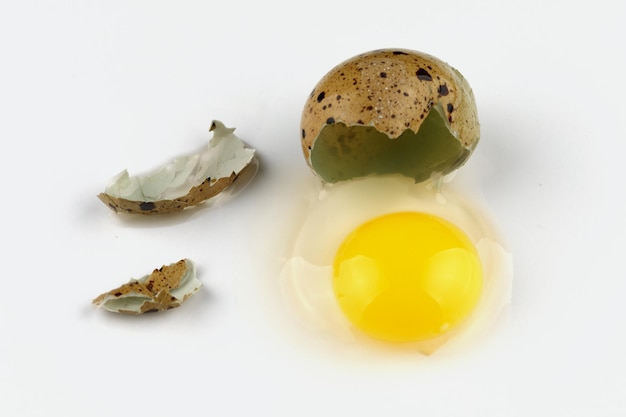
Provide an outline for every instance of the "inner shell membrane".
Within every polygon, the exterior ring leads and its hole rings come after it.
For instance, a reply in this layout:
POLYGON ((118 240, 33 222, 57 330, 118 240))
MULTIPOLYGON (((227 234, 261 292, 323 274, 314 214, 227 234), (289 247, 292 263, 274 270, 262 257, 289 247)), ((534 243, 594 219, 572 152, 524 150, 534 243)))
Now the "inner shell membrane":
POLYGON ((438 110, 432 108, 417 133, 407 129, 397 139, 392 139, 372 126, 355 125, 349 126, 340 122, 328 124, 322 129, 311 151, 311 163, 314 170, 325 182, 330 183, 371 175, 400 174, 412 178, 418 183, 430 178, 433 173, 449 173, 460 167, 467 158, 470 151, 462 146, 450 131, 438 110))

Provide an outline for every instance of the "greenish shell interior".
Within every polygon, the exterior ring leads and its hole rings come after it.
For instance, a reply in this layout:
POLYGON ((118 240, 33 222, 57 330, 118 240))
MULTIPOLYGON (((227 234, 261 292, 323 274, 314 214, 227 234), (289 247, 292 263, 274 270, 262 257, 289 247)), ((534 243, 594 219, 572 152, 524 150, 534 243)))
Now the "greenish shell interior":
POLYGON ((438 109, 432 108, 417 133, 407 129, 397 139, 391 139, 371 126, 354 125, 348 126, 339 122, 326 125, 321 131, 311 152, 311 163, 314 170, 325 182, 330 183, 371 175, 399 174, 413 178, 418 182, 426 181, 434 173, 446 174, 460 167, 469 156, 471 151, 462 146, 449 130, 438 109))

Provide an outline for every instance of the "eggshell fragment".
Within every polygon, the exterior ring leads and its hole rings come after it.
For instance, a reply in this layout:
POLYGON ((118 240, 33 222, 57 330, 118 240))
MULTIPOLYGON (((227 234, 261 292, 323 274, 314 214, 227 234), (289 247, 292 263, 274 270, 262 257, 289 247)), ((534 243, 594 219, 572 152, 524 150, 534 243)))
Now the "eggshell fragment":
POLYGON ((255 150, 247 147, 234 133, 235 128, 228 128, 218 121, 213 121, 211 128, 213 135, 206 149, 197 154, 178 158, 169 164, 147 174, 131 177, 126 170, 114 177, 104 192, 98 195, 99 199, 113 210, 117 212, 148 215, 174 213, 199 204, 217 195, 230 186, 253 160, 255 150))
POLYGON ((191 260, 184 259, 175 263, 156 269, 150 274, 138 279, 132 279, 127 283, 117 288, 102 294, 93 300, 93 304, 112 312, 128 314, 139 314, 167 310, 178 307, 187 299, 201 288, 202 284, 196 277, 195 266, 191 260))
POLYGON ((421 182, 435 173, 446 174, 461 166, 469 157, 479 140, 479 125, 475 100, 469 84, 457 70, 437 58, 421 52, 403 49, 385 49, 364 53, 347 60, 330 70, 316 85, 305 103, 301 120, 301 145, 307 163, 322 180, 329 183, 375 174, 381 175, 399 173, 421 182))

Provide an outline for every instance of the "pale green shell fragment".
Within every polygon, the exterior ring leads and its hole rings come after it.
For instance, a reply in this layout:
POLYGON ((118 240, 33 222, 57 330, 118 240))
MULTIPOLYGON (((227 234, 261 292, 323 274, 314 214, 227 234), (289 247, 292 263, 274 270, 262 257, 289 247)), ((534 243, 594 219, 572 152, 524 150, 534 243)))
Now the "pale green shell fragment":
POLYGON ((93 304, 112 312, 130 314, 140 314, 148 312, 169 310, 178 307, 188 298, 197 292, 202 286, 202 282, 196 278, 196 271, 194 263, 188 259, 184 259, 170 265, 166 265, 139 279, 132 279, 127 283, 117 288, 102 294, 93 300, 93 304))
POLYGON ((126 169, 114 177, 106 189, 104 193, 114 198, 122 198, 128 200, 146 202, 154 202, 164 200, 172 200, 186 195, 192 188, 200 185, 209 178, 213 181, 229 177, 242 171, 253 159, 255 150, 247 147, 234 133, 235 128, 228 128, 218 121, 214 121, 211 128, 213 135, 207 147, 199 153, 189 156, 180 157, 168 164, 144 175, 130 176, 126 169))

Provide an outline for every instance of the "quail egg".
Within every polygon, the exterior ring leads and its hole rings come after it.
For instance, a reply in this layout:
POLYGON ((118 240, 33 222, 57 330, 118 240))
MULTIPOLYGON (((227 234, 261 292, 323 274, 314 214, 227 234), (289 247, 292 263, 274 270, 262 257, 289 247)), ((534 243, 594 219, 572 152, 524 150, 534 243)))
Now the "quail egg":
POLYGON ((314 333, 329 335, 339 341, 366 343, 378 341, 415 350, 427 355, 444 346, 450 350, 478 341, 504 314, 509 301, 512 275, 512 259, 502 243, 502 238, 481 205, 450 182, 439 187, 430 180, 416 184, 411 178, 394 175, 359 178, 330 185, 311 179, 301 189, 309 201, 300 215, 293 237, 285 250, 285 262, 281 271, 280 283, 287 308, 298 324, 314 333))
POLYGON ((479 127, 476 106, 471 88, 460 73, 442 61, 429 55, 404 49, 387 49, 360 54, 335 67, 321 79, 307 99, 302 115, 301 144, 305 159, 317 178, 304 192, 310 193, 310 204, 301 220, 281 274, 281 285, 289 307, 313 329, 332 334, 344 340, 369 340, 411 347, 422 353, 431 353, 453 340, 460 343, 490 327, 506 304, 510 293, 511 259, 500 243, 500 238, 478 205, 472 204, 452 183, 453 176, 471 155, 479 140, 479 127))
POLYGON ((301 120, 301 141, 305 159, 314 172, 324 181, 330 183, 375 174, 399 173, 420 182, 436 174, 446 174, 462 166, 472 153, 479 140, 479 126, 474 96, 469 84, 459 72, 441 60, 424 53, 402 49, 391 49, 368 52, 349 59, 329 71, 317 84, 307 99, 301 120))

